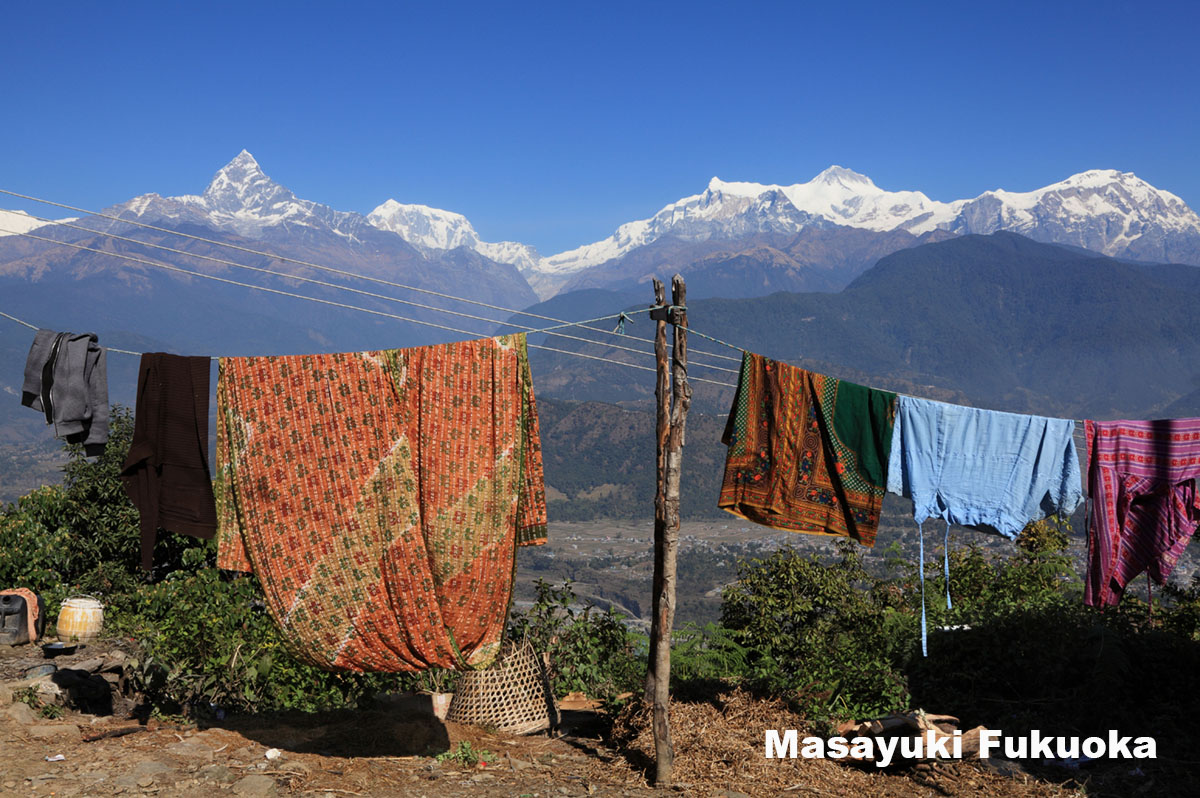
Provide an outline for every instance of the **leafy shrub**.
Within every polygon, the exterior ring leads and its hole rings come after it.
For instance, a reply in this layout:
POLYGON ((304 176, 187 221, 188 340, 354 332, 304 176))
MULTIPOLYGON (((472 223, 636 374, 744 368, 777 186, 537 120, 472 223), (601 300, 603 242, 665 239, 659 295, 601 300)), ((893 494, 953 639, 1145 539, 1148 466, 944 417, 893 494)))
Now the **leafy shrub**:
POLYGON ((45 598, 49 617, 56 617, 62 600, 72 593, 90 593, 104 600, 106 633, 128 636, 138 642, 142 653, 128 666, 132 684, 163 712, 201 712, 212 706, 241 711, 300 709, 352 705, 380 689, 396 689, 414 683, 413 677, 330 673, 297 661, 287 650, 275 624, 264 611, 261 589, 254 578, 224 578, 215 567, 215 543, 161 532, 156 543, 154 574, 142 572, 137 510, 127 498, 119 476, 134 431, 131 411, 114 405, 110 418, 110 438, 102 456, 89 461, 79 446, 65 445, 68 456, 62 485, 39 487, 0 512, 0 584, 30 587, 45 598))
MULTIPOLYGON (((259 583, 252 577, 224 578, 216 568, 204 567, 192 572, 184 569, 138 591, 131 609, 134 622, 130 631, 141 644, 142 656, 132 665, 135 686, 167 711, 206 712, 210 706, 239 711, 295 709, 308 711, 355 704, 379 690, 395 689, 405 676, 327 672, 293 658, 274 622, 265 610, 259 583)), ((204 562, 204 553, 197 550, 184 559, 190 565, 204 562)))
POLYGON ((569 581, 556 587, 540 579, 535 582, 536 600, 525 613, 514 611, 510 617, 509 634, 515 639, 528 638, 538 652, 548 652, 550 656, 550 677, 555 694, 560 696, 573 691, 580 691, 605 701, 624 693, 640 689, 645 675, 645 640, 626 627, 624 615, 610 608, 602 612, 589 602, 581 610, 577 608, 576 597, 569 581))
POLYGON ((739 580, 723 592, 722 623, 733 635, 734 641, 753 652, 749 662, 758 668, 756 679, 772 690, 792 693, 805 713, 814 718, 872 716, 903 708, 909 700, 905 680, 895 664, 903 638, 897 639, 895 595, 863 569, 861 559, 852 542, 839 544, 840 560, 827 566, 814 556, 805 558, 788 546, 764 559, 745 561, 739 571, 739 580))

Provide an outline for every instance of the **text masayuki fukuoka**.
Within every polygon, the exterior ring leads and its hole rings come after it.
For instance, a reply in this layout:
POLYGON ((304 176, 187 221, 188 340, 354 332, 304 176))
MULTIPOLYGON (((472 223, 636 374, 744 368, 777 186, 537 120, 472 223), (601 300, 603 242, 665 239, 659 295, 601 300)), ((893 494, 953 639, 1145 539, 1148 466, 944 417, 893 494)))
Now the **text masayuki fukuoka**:
MULTIPOLYGON (((937 735, 930 729, 920 736, 866 737, 799 737, 796 730, 771 730, 765 732, 765 758, 849 758, 874 761, 877 767, 886 767, 897 757, 904 759, 936 758, 949 759, 962 759, 962 731, 956 731, 951 735, 937 735)), ((979 756, 986 759, 995 754, 1010 759, 1026 759, 1123 758, 1156 759, 1156 742, 1154 738, 1122 736, 1115 730, 1110 730, 1107 737, 1069 737, 1043 736, 1039 730, 1032 730, 1028 736, 1005 736, 1001 730, 984 730, 979 734, 979 756)))

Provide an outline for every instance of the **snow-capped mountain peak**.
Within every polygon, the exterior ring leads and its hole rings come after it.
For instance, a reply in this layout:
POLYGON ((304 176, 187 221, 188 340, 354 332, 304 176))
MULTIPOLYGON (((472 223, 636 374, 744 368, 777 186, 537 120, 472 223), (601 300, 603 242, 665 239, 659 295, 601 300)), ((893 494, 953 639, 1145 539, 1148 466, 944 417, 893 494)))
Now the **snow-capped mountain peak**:
POLYGON ((149 193, 135 198, 115 208, 119 214, 136 218, 156 218, 178 222, 186 221, 197 222, 252 238, 261 238, 269 230, 286 224, 327 230, 349 240, 366 224, 360 214, 338 211, 326 205, 298 198, 294 193, 265 174, 252 154, 243 149, 235 158, 218 170, 202 194, 167 197, 149 193))
POLYGON ((15 235, 31 231, 47 223, 45 223, 22 210, 6 210, 0 209, 0 236, 15 235))
POLYGON ((1070 244, 1110 255, 1149 260, 1190 262, 1194 257, 1186 254, 1195 247, 1194 239, 1200 235, 1200 217, 1176 195, 1157 188, 1130 172, 1105 169, 1081 172, 1056 183, 1029 192, 1014 192, 1001 189, 986 192, 973 199, 955 203, 955 218, 939 226, 956 233, 989 233, 1005 229, 1045 242, 1070 244))
POLYGON ((424 251, 449 250, 466 246, 495 261, 512 264, 523 272, 535 271, 541 258, 533 247, 515 242, 483 242, 469 221, 461 214, 418 204, 407 204, 388 199, 367 215, 367 221, 376 228, 395 233, 414 246, 424 251))
POLYGON ((262 206, 274 200, 296 200, 293 193, 268 178, 254 157, 244 148, 237 156, 217 172, 202 195, 210 209, 232 212, 246 209, 251 206, 262 206))
POLYGON ((411 244, 429 249, 453 249, 461 246, 474 247, 479 241, 478 235, 466 217, 457 213, 419 204, 405 204, 389 198, 367 215, 367 219, 374 227, 399 234, 411 244))
POLYGON ((836 165, 832 165, 819 174, 809 182, 833 186, 835 185, 856 190, 878 190, 873 181, 868 177, 849 169, 836 165))

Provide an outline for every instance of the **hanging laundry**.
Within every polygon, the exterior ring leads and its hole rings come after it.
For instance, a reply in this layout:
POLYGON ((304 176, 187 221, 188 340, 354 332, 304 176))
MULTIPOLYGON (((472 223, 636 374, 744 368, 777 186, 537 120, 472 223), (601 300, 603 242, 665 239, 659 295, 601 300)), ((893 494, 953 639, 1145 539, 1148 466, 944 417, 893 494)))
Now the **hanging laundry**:
POLYGON ((140 520, 142 567, 149 571, 153 565, 153 554, 158 528, 204 539, 213 538, 217 528, 216 510, 208 458, 208 427, 210 374, 210 359, 206 357, 186 357, 162 353, 145 353, 140 360, 133 439, 121 473, 125 491, 139 511, 140 520))
POLYGON ((1088 456, 1088 482, 1091 505, 1088 564, 1085 582, 1084 604, 1094 606, 1118 605, 1127 583, 1143 572, 1161 585, 1167 579, 1200 522, 1200 491, 1196 488, 1200 474, 1200 418, 1147 421, 1085 421, 1088 456))
POLYGON ((739 383, 722 440, 728 447, 724 478, 718 505, 731 513, 771 527, 808 533, 851 537, 867 547, 874 544, 887 477, 887 457, 891 444, 896 395, 819 374, 751 353, 744 353, 739 383))
POLYGON ((1069 515, 1082 501, 1082 479, 1073 435, 1074 421, 972 408, 900 395, 888 471, 888 491, 914 500, 914 518, 918 524, 933 516, 949 523, 984 528, 1014 540, 1028 523, 1052 514, 1069 515))
POLYGON ((927 640, 924 581, 924 521, 932 517, 945 520, 944 561, 947 608, 951 608, 949 556, 949 530, 952 523, 1000 533, 1014 540, 1028 523, 1056 513, 1064 516, 1076 510, 1082 498, 1081 474, 1073 437, 1074 421, 966 407, 900 395, 889 461, 888 491, 914 500, 914 516, 919 528, 919 576, 921 587, 921 652, 927 656, 927 640))
POLYGON ((47 423, 55 426, 55 436, 69 443, 83 444, 86 456, 97 456, 103 453, 108 439, 109 415, 106 363, 106 350, 98 345, 97 335, 90 333, 78 334, 39 329, 28 353, 22 389, 22 405, 43 412, 47 423))
POLYGON ((546 517, 538 423, 524 334, 419 348, 327 355, 221 359, 218 384, 218 457, 219 567, 255 573, 261 581, 270 611, 299 657, 322 668, 388 672, 487 666, 499 650, 512 594, 516 546, 546 542, 546 517))

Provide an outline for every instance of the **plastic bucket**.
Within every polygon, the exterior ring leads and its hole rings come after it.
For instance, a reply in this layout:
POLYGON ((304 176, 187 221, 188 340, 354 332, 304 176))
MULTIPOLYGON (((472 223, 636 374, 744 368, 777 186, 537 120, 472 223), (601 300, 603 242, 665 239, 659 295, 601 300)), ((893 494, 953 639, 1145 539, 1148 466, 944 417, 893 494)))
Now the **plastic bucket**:
POLYGON ((65 643, 77 641, 84 642, 96 639, 103 628, 103 606, 98 600, 88 597, 73 597, 63 602, 57 622, 57 632, 59 640, 65 643))

